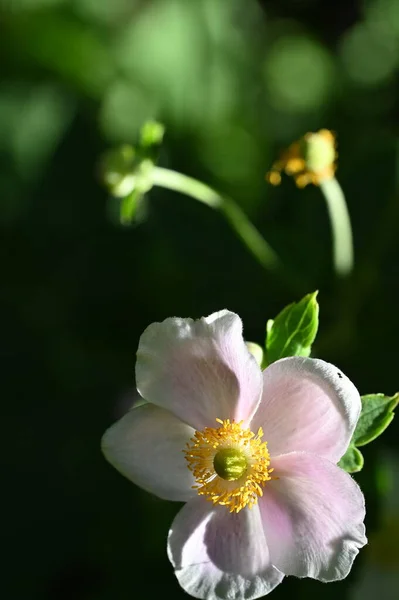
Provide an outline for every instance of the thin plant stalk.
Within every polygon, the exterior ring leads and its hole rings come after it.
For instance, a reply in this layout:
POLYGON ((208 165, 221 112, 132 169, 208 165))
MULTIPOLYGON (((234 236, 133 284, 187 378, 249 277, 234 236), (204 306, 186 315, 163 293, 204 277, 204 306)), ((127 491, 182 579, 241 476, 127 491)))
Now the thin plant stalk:
POLYGON ((264 268, 275 271, 278 267, 282 268, 281 262, 277 254, 271 247, 237 204, 227 197, 220 194, 205 184, 185 175, 175 171, 161 167, 154 166, 151 176, 153 184, 168 189, 190 196, 212 208, 220 211, 228 221, 236 233, 244 243, 247 248, 264 268))
POLYGON ((348 209, 342 189, 335 178, 320 181, 320 188, 326 201, 331 226, 333 249, 333 262, 335 271, 339 276, 344 277, 350 274, 353 269, 354 261, 353 239, 351 222, 348 209))

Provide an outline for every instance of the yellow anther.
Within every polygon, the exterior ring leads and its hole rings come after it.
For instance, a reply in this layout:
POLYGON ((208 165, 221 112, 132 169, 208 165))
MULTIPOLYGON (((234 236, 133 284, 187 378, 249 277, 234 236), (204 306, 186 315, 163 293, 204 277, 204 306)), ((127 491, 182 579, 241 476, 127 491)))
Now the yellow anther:
POLYGON ((265 482, 271 480, 270 458, 266 442, 262 442, 263 431, 261 427, 256 434, 250 430, 242 427, 243 422, 237 423, 233 421, 216 419, 220 426, 215 428, 208 427, 201 431, 197 430, 184 451, 189 468, 193 473, 197 483, 194 487, 199 495, 203 495, 213 503, 227 506, 231 512, 238 512, 246 506, 251 507, 258 502, 258 497, 262 495, 265 482))

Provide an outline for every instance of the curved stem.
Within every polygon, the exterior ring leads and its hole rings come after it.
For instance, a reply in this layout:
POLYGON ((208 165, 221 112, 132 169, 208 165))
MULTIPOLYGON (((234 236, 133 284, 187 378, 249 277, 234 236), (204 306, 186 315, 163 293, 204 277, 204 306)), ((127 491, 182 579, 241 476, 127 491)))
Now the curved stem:
POLYGON ((341 187, 336 179, 334 178, 324 180, 319 184, 326 201, 332 230, 333 250, 333 260, 336 273, 340 276, 346 276, 350 274, 353 269, 354 262, 353 241, 351 222, 350 217, 344 195, 341 187))
POLYGON ((230 199, 221 195, 208 186, 192 178, 169 169, 155 166, 151 175, 153 184, 162 187, 188 195, 212 208, 217 209, 226 217, 230 224, 249 250, 262 266, 273 271, 281 265, 281 261, 275 252, 237 204, 230 199))

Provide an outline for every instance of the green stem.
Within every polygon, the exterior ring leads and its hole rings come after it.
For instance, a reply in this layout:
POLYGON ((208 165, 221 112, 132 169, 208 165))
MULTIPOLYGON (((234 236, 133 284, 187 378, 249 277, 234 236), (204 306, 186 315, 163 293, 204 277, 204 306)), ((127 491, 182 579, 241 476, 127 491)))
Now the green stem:
POLYGON ((353 251, 353 238, 350 217, 344 195, 341 187, 336 179, 333 178, 324 180, 320 183, 320 187, 326 201, 332 230, 333 250, 333 260, 336 273, 340 276, 346 276, 350 274, 353 269, 354 260, 353 251))
POLYGON ((230 224, 249 250, 262 266, 273 271, 282 266, 279 258, 275 252, 237 204, 232 201, 231 199, 221 195, 208 186, 192 178, 172 170, 155 166, 151 175, 153 184, 165 188, 190 196, 212 208, 217 209, 224 215, 230 224))

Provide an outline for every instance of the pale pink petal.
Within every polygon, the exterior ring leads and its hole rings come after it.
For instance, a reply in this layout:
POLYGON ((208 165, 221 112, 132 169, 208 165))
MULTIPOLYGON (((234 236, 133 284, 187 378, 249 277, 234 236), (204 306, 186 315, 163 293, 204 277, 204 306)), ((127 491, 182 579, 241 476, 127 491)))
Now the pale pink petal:
POLYGON ((150 404, 145 404, 131 410, 105 432, 102 441, 102 450, 108 461, 125 476, 139 486, 160 497, 169 500, 186 501, 197 494, 192 488, 195 482, 183 453, 185 446, 194 433, 192 428, 183 423, 170 412, 150 404))
POLYGON ((251 425, 254 430, 260 426, 264 429, 264 438, 268 443, 269 452, 273 456, 294 451, 306 451, 314 453, 336 462, 343 456, 349 444, 361 410, 361 401, 358 391, 348 378, 336 367, 321 360, 306 358, 294 357, 280 360, 267 367, 264 373, 263 396, 251 425))
POLYGON ((277 479, 266 483, 263 497, 259 500, 259 504, 265 533, 269 548, 271 560, 276 567, 287 575, 294 575, 298 577, 309 577, 324 581, 334 581, 346 577, 359 550, 367 543, 364 524, 365 510, 363 494, 351 476, 327 460, 307 453, 298 452, 277 457, 271 462, 277 479))
POLYGON ((154 323, 147 328, 141 337, 137 354, 136 373, 137 388, 145 399, 169 410, 196 429, 202 429, 206 426, 216 426, 216 418, 223 419, 248 420, 253 414, 260 399, 262 387, 262 374, 255 360, 246 347, 242 335, 242 322, 237 315, 228 311, 222 311, 196 321, 191 319, 169 318, 161 323, 154 323))
POLYGON ((209 600, 255 599, 268 594, 283 580, 283 574, 270 564, 268 549, 263 531, 259 508, 244 509, 238 513, 230 513, 225 506, 214 506, 202 498, 193 499, 181 509, 174 521, 170 530, 168 540, 168 556, 174 567, 177 578, 184 590, 194 597, 209 600))

